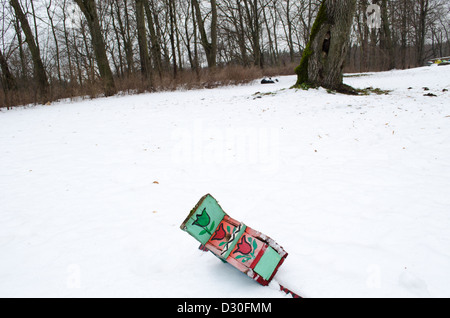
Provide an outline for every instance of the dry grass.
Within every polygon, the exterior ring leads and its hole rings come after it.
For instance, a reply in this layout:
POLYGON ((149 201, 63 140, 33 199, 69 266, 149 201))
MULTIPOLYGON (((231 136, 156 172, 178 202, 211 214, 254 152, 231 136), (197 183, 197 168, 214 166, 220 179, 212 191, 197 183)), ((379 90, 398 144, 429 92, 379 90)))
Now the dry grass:
MULTIPOLYGON (((295 65, 286 65, 278 67, 270 67, 262 69, 258 67, 245 67, 236 65, 234 66, 218 67, 214 69, 202 69, 196 72, 195 70, 179 70, 175 78, 172 72, 165 72, 161 76, 154 74, 152 78, 148 80, 143 80, 139 74, 134 74, 130 76, 122 78, 116 78, 116 87, 119 93, 126 94, 161 91, 171 91, 179 89, 189 90, 203 88, 213 88, 221 86, 245 84, 264 77, 270 77, 294 74, 295 65)), ((8 108, 25 105, 36 104, 49 104, 54 101, 65 99, 94 98, 103 96, 103 90, 100 82, 90 83, 85 82, 83 85, 54 82, 50 86, 49 92, 44 96, 40 96, 37 92, 37 87, 32 83, 26 83, 16 91, 5 92, 4 89, 0 90, 0 108, 8 108)))

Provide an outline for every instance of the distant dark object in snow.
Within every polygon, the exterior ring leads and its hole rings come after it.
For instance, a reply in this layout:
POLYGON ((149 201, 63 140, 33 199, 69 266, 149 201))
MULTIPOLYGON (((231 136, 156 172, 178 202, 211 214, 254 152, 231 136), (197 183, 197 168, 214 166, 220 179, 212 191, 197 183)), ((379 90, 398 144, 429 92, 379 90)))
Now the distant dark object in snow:
POLYGON ((429 91, 429 88, 427 87, 423 87, 424 91, 429 91))
POLYGON ((442 91, 443 92, 447 92, 449 90, 444 88, 442 91))
POLYGON ((437 97, 437 95, 430 93, 426 94, 424 94, 424 96, 431 97, 437 97))
POLYGON ((278 79, 272 80, 272 78, 264 78, 261 82, 261 84, 275 84, 275 82, 278 82, 278 79))

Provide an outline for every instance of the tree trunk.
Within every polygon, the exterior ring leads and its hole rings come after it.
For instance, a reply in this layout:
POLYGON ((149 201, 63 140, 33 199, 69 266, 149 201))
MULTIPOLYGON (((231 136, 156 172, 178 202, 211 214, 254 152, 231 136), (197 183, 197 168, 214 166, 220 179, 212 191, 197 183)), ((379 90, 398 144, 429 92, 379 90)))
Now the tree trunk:
POLYGON ((70 49, 69 34, 67 29, 66 16, 66 0, 64 0, 62 7, 63 15, 63 25, 64 37, 67 53, 68 65, 70 81, 72 84, 74 80, 74 77, 72 67, 72 63, 70 49))
POLYGON ((22 38, 22 33, 20 29, 20 23, 16 17, 14 20, 14 27, 18 40, 19 53, 21 68, 21 80, 24 84, 27 80, 27 78, 28 70, 23 45, 25 42, 22 38))
POLYGON ((103 82, 104 92, 106 96, 111 96, 117 93, 113 76, 108 60, 106 52, 105 44, 103 38, 100 27, 99 18, 97 12, 96 5, 94 0, 74 0, 78 5, 83 13, 88 23, 88 24, 92 39, 92 44, 102 82, 103 82))
POLYGON ((23 31, 26 37, 26 41, 28 45, 32 58, 34 66, 34 71, 37 82, 39 89, 40 94, 44 97, 47 95, 49 85, 48 80, 43 63, 40 56, 40 52, 39 48, 36 43, 31 29, 28 22, 27 18, 23 12, 18 0, 10 0, 10 3, 14 10, 17 18, 21 25, 23 31))
POLYGON ((151 67, 148 48, 145 22, 144 5, 144 0, 136 0, 136 18, 138 38, 138 43, 140 55, 141 69, 141 73, 144 79, 149 79, 151 82, 151 67))
POLYGON ((170 29, 169 36, 172 53, 173 67, 173 77, 177 79, 178 71, 175 41, 175 25, 176 21, 175 16, 175 10, 174 8, 175 4, 174 0, 168 0, 168 5, 170 29))
POLYGON ((420 0, 419 3, 419 21, 417 41, 416 47, 417 49, 417 53, 416 62, 417 66, 423 66, 424 62, 424 50, 425 46, 426 26, 426 20, 428 15, 429 7, 429 0, 420 0))
POLYGON ((133 49, 132 42, 130 34, 129 17, 128 10, 128 4, 126 0, 122 2, 123 4, 124 13, 123 14, 119 5, 119 1, 113 1, 110 3, 115 4, 115 7, 120 36, 121 36, 125 53, 127 65, 126 74, 129 77, 134 71, 133 49), (122 19, 122 13, 124 16, 124 22, 122 19))
POLYGON ((290 2, 291 1, 287 0, 286 3, 286 11, 285 11, 287 27, 288 27, 287 35, 287 39, 289 50, 290 62, 293 63, 294 61, 294 54, 295 54, 294 50, 293 31, 293 26, 291 21, 290 2))
POLYGON ((217 46, 217 25, 218 17, 216 0, 210 0, 211 6, 211 42, 209 42, 206 31, 204 26, 204 22, 201 13, 200 6, 198 0, 192 0, 192 4, 195 9, 196 17, 197 21, 197 25, 200 32, 200 37, 201 43, 205 51, 206 56, 208 64, 208 67, 212 68, 216 66, 217 46))
POLYGON ((114 63, 116 68, 116 72, 119 77, 123 77, 124 75, 124 67, 122 50, 121 45, 121 38, 119 30, 118 31, 116 20, 114 8, 114 2, 110 2, 110 14, 112 21, 112 28, 113 28, 117 45, 118 57, 118 64, 116 63, 114 58, 114 63))
POLYGON ((245 38, 245 29, 243 11, 242 5, 240 4, 240 0, 236 0, 236 4, 238 13, 238 25, 236 22, 236 25, 237 39, 240 51, 241 52, 242 64, 246 67, 250 65, 247 55, 247 48, 245 38))
POLYGON ((61 84, 62 80, 61 69, 60 60, 59 45, 56 28, 53 19, 53 17, 55 10, 51 10, 51 6, 52 4, 51 0, 50 0, 46 9, 52 32, 55 44, 56 54, 56 64, 58 79, 61 84))
POLYGON ((153 5, 151 10, 149 5, 149 1, 144 1, 144 7, 146 14, 150 33, 151 47, 151 51, 154 65, 157 71, 160 78, 162 77, 162 63, 161 52, 160 41, 156 32, 155 27, 153 16, 153 9, 154 11, 153 5))
POLYGON ((271 31, 268 20, 265 8, 262 10, 264 23, 266 27, 267 34, 269 45, 268 53, 270 60, 271 65, 275 65, 277 63, 276 59, 276 55, 274 47, 273 42, 271 31))
POLYGON ((4 81, 1 81, 4 83, 4 87, 5 91, 17 90, 17 85, 15 79, 10 71, 10 70, 5 57, 0 48, 0 64, 1 70, 3 74, 4 81))
POLYGON ((309 42, 304 50, 302 59, 300 65, 295 69, 298 77, 296 86, 300 87, 302 84, 318 86, 339 91, 345 91, 349 89, 343 83, 343 68, 347 53, 350 33, 354 15, 356 8, 356 0, 324 0, 319 10, 318 15, 312 28, 309 42))
POLYGON ((264 64, 263 62, 263 58, 261 50, 260 37, 260 25, 259 16, 260 12, 257 0, 243 0, 244 7, 247 18, 248 28, 250 33, 250 37, 254 60, 254 65, 263 68, 264 64))
POLYGON ((406 69, 407 65, 406 61, 407 41, 408 34, 407 25, 408 7, 407 9, 408 0, 403 0, 401 4, 401 28, 400 32, 401 38, 401 55, 402 69, 406 69))
POLYGON ((392 36, 389 24, 388 11, 388 5, 387 0, 382 0, 381 3, 382 26, 382 49, 387 53, 388 57, 389 64, 388 65, 388 69, 390 70, 395 68, 395 54, 392 36))

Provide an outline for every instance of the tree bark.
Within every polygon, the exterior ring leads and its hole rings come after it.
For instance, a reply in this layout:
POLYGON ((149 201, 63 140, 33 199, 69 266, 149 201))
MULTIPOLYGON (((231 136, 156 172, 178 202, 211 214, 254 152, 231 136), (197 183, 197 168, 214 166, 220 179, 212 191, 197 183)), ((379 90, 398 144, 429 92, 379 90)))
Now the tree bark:
POLYGON ((104 90, 105 96, 112 96, 117 92, 113 76, 108 60, 106 52, 105 44, 103 38, 100 27, 99 18, 97 12, 96 5, 94 0, 74 0, 80 8, 86 18, 91 35, 92 39, 92 43, 101 79, 103 83, 104 90))
POLYGON ((301 87, 303 84, 322 87, 339 91, 345 91, 349 89, 343 84, 343 68, 347 53, 351 28, 356 8, 356 0, 324 0, 319 10, 318 15, 312 28, 309 42, 304 50, 302 59, 300 65, 295 69, 298 76, 296 86, 301 87))
POLYGON ((40 52, 27 19, 23 12, 18 0, 10 0, 10 3, 14 10, 17 18, 21 25, 23 31, 26 37, 26 41, 28 45, 32 58, 34 67, 34 71, 38 86, 40 94, 44 97, 48 94, 48 80, 46 72, 42 61, 40 56, 40 52))

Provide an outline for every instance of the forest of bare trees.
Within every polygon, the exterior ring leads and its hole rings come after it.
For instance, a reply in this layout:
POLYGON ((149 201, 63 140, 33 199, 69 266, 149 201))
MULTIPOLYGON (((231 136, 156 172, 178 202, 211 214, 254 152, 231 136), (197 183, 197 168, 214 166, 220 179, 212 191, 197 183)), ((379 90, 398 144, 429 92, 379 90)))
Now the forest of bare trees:
MULTIPOLYGON (((46 103, 57 99, 79 96, 113 95, 120 92, 156 91, 181 87, 210 87, 222 84, 243 82, 267 75, 293 74, 309 39, 312 26, 322 1, 317 0, 81 0, 1 0, 0 51, 1 80, 0 107, 31 103, 46 103)), ((376 71, 421 66, 430 58, 450 55, 450 3, 446 0, 358 0, 351 33, 351 46, 347 54, 345 71, 350 72, 376 71), (380 23, 374 28, 370 21, 374 14, 380 14, 380 23), (378 4, 380 13, 368 12, 370 4, 378 4)))

